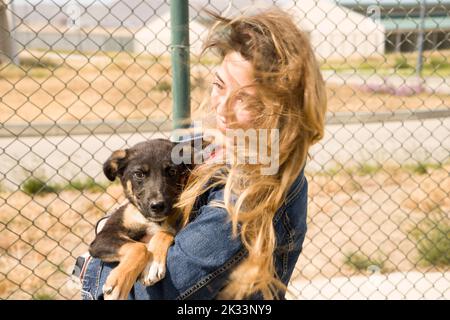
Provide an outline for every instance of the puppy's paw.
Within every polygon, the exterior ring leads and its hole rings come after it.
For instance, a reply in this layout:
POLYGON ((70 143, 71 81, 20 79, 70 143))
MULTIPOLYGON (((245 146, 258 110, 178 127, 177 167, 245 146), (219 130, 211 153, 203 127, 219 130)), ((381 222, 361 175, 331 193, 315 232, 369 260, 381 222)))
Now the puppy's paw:
POLYGON ((105 283, 102 289, 104 296, 104 300, 126 300, 131 289, 133 282, 128 279, 127 275, 122 272, 117 268, 114 268, 111 272, 107 278, 105 283))
POLYGON ((102 289, 105 301, 106 300, 117 300, 119 299, 120 291, 119 280, 117 276, 114 272, 114 270, 113 270, 108 277, 102 289))
POLYGON ((117 286, 105 284, 104 285, 102 289, 104 296, 104 300, 118 300, 119 298, 120 291, 117 286))
POLYGON ((154 284, 164 278, 166 271, 166 266, 164 262, 162 262, 155 260, 151 260, 147 265, 142 274, 140 279, 142 283, 146 286, 149 286, 154 284))

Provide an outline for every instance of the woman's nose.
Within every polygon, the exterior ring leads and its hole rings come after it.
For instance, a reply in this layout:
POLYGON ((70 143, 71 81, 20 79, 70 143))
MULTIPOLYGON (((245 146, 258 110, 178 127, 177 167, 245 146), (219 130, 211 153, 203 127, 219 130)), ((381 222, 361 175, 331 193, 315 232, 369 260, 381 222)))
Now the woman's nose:
POLYGON ((218 102, 216 111, 218 115, 223 116, 224 116, 225 112, 225 104, 223 100, 225 99, 219 99, 218 102))
POLYGON ((217 114, 223 117, 227 117, 230 116, 231 112, 227 96, 223 96, 218 99, 217 114))

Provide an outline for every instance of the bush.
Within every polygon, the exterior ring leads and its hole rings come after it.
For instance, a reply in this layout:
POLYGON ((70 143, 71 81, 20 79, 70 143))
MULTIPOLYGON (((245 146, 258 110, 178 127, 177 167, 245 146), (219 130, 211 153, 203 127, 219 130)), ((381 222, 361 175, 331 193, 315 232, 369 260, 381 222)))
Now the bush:
POLYGON ((369 175, 371 176, 375 174, 381 170, 382 168, 382 166, 378 164, 374 164, 364 163, 357 168, 357 171, 358 175, 363 176, 369 175))
POLYGON ((391 84, 387 83, 377 84, 373 84, 369 83, 369 84, 360 85, 358 88, 364 92, 373 93, 377 93, 394 95, 399 96, 409 96, 421 93, 426 89, 420 84, 403 84, 398 86, 391 84))
POLYGON ((405 168, 406 169, 416 174, 422 175, 427 174, 431 171, 429 170, 437 169, 441 169, 442 167, 442 163, 430 163, 418 162, 418 163, 411 165, 406 165, 405 168))
POLYGON ((417 248, 419 255, 417 263, 423 266, 450 266, 450 223, 448 218, 439 210, 437 214, 430 213, 435 216, 428 217, 420 222, 417 227, 413 229, 410 233, 417 243, 417 248))
POLYGON ((38 178, 32 177, 28 179, 22 184, 22 190, 26 193, 30 195, 43 194, 52 193, 56 193, 59 191, 57 187, 52 185, 47 184, 47 183, 40 179, 38 178))
POLYGON ((152 89, 157 91, 169 93, 171 90, 171 83, 170 83, 167 81, 163 80, 163 81, 158 82, 154 88, 152 89))
POLYGON ((23 183, 22 188, 23 191, 30 195, 44 194, 51 193, 58 193, 65 190, 89 191, 94 192, 102 192, 106 190, 106 186, 98 183, 92 178, 90 177, 85 180, 78 179, 70 181, 65 185, 56 184, 52 184, 44 182, 45 178, 41 178, 31 177, 23 183))
POLYGON ((362 253, 356 252, 350 252, 352 253, 347 253, 345 259, 344 264, 358 271, 368 271, 372 268, 376 268, 381 271, 385 270, 384 263, 383 259, 379 258, 373 259, 362 253))
POLYGON ((428 63, 427 67, 429 67, 435 70, 438 70, 442 68, 444 69, 446 68, 450 68, 450 64, 447 60, 446 58, 431 57, 429 62, 428 63))
POLYGON ((397 69, 414 69, 414 67, 410 65, 405 57, 399 57, 395 59, 394 68, 397 69))
POLYGON ((44 293, 46 292, 42 293, 38 293, 34 295, 33 294, 32 300, 55 300, 54 296, 48 293, 44 293))
POLYGON ((94 192, 100 192, 105 191, 106 187, 106 186, 103 185, 96 182, 93 178, 89 177, 85 180, 79 180, 81 179, 69 181, 69 184, 63 189, 70 190, 75 190, 82 191, 86 190, 94 192))
POLYGON ((59 66, 55 61, 45 58, 25 57, 27 58, 20 58, 20 65, 25 68, 28 69, 35 68, 54 69, 58 67, 59 66))

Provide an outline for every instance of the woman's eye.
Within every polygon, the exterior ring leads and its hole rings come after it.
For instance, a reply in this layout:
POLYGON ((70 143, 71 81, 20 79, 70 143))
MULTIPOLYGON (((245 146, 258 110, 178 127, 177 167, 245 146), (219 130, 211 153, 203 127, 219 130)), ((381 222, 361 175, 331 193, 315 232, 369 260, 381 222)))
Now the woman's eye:
POLYGON ((139 171, 137 171, 133 173, 134 178, 138 179, 139 180, 143 179, 144 177, 144 176, 143 172, 139 171))
POLYGON ((219 82, 215 81, 214 83, 213 81, 213 86, 221 90, 223 89, 223 87, 219 82))

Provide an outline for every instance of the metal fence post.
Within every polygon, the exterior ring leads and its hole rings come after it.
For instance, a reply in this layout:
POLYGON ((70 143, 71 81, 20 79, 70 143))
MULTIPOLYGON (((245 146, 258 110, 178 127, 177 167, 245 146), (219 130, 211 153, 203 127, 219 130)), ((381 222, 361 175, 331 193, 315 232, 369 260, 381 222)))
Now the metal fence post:
POLYGON ((421 78, 421 77, 423 66, 424 35, 425 23, 426 6, 426 2, 425 0, 421 0, 420 5, 420 19, 419 30, 417 40, 417 52, 418 50, 417 59, 416 74, 419 79, 421 78))
POLYGON ((171 45, 172 49, 171 54, 173 77, 172 91, 173 99, 173 129, 189 127, 190 111, 190 81, 189 58, 189 12, 188 1, 184 0, 173 0, 170 5, 171 11, 171 45))

